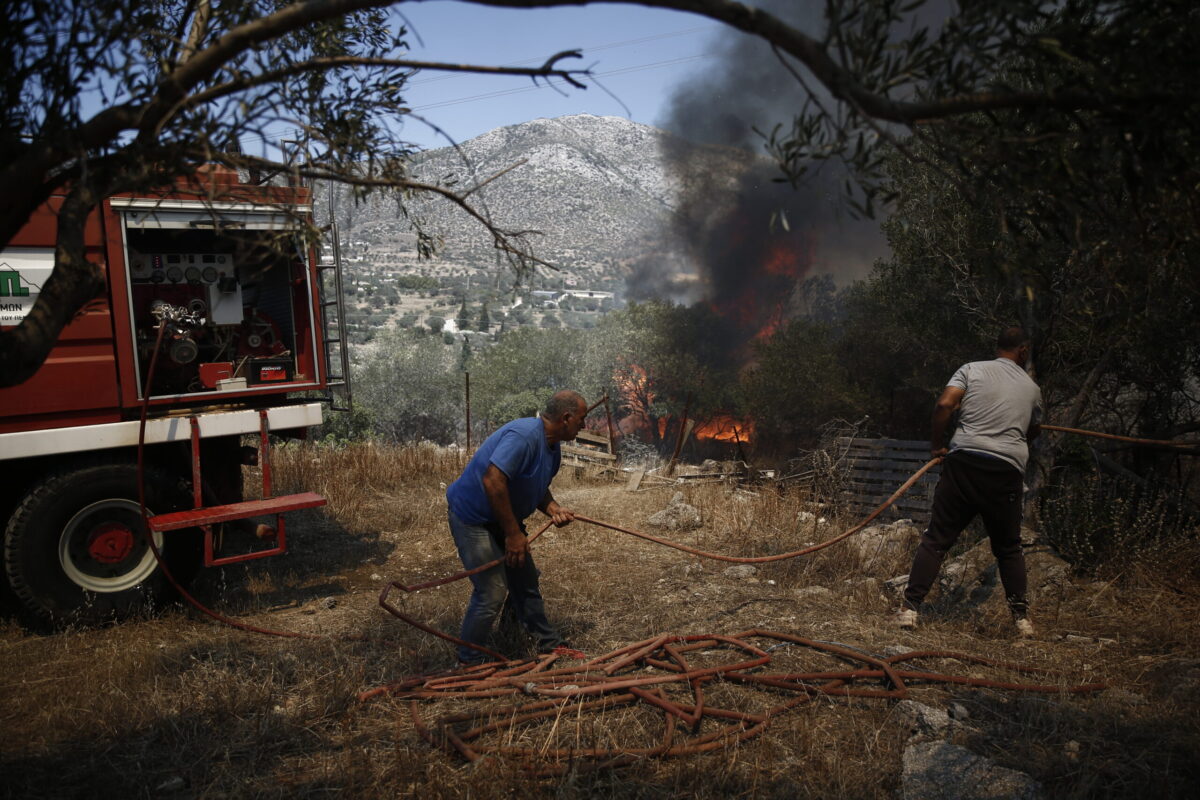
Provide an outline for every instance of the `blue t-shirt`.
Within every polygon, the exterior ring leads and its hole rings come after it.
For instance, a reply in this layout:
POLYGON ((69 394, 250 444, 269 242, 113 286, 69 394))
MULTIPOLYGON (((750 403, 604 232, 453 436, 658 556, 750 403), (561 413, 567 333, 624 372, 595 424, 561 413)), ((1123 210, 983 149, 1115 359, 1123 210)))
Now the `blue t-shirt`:
POLYGON ((446 494, 450 510, 466 524, 481 525, 496 522, 481 479, 490 464, 494 464, 508 477, 508 489, 514 514, 519 522, 530 515, 542 500, 560 466, 561 456, 559 445, 548 446, 542 419, 534 417, 515 420, 504 425, 485 440, 457 480, 448 487, 446 494))

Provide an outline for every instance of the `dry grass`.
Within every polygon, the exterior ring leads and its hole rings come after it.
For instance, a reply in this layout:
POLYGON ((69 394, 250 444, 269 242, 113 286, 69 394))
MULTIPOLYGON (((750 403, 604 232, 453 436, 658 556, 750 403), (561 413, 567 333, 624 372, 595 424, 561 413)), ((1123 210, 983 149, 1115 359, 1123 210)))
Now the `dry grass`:
MULTIPOLYGON (((263 626, 315 632, 370 634, 372 642, 281 640, 239 633, 177 609, 110 628, 36 637, 7 618, 0 622, 2 779, 6 797, 52 797, 167 794, 176 797, 422 796, 684 797, 892 797, 898 790, 904 736, 889 701, 821 699, 775 721, 763 736, 707 755, 646 761, 624 769, 534 781, 510 765, 473 768, 432 749, 416 735, 403 705, 389 699, 359 704, 357 692, 407 675, 450 666, 452 649, 398 623, 375 605, 382 580, 440 576, 460 569, 444 520, 443 487, 461 469, 461 455, 432 448, 381 449, 362 446, 338 450, 287 447, 276 454, 277 485, 311 488, 330 497, 327 510, 297 515, 289 556, 205 573, 200 591, 215 607, 263 626)), ((656 633, 728 633, 761 626, 880 652, 889 645, 958 650, 1038 664, 1120 687, 1090 698, 931 687, 915 690, 916 699, 939 706, 958 701, 971 715, 954 740, 1038 779, 1054 797, 1194 796, 1200 783, 1200 634, 1200 586, 1194 547, 1164 548, 1035 605, 1041 634, 1035 642, 1016 642, 997 598, 960 614, 948 609, 914 633, 891 629, 883 580, 906 571, 907 555, 860 557, 841 544, 811 557, 764 566, 751 578, 730 578, 721 564, 580 524, 548 532, 535 548, 548 610, 575 647, 597 654, 656 633), (830 593, 797 594, 810 586, 825 586, 830 593)), ((749 555, 786 551, 825 535, 797 527, 802 495, 705 484, 682 489, 706 520, 702 529, 673 537, 710 550, 749 555)), ((556 497, 590 516, 641 529, 675 490, 667 488, 631 493, 616 484, 564 469, 555 486, 556 497)), ((648 742, 658 737, 660 720, 640 709, 505 733, 536 747, 572 742, 648 742)), ((469 588, 462 582, 407 598, 405 609, 449 632, 456 630, 469 588)), ((713 685, 712 696, 739 708, 774 700, 738 687, 713 685)), ((527 651, 528 643, 511 633, 499 641, 514 653, 527 651)), ((463 707, 426 708, 430 718, 463 707)), ((803 656, 780 650, 780 661, 803 656)))

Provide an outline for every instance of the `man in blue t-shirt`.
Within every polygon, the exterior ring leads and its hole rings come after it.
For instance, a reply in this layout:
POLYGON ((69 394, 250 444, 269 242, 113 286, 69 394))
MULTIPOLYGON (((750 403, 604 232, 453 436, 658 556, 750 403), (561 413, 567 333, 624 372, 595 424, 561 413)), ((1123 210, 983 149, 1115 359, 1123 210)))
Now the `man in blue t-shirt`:
MULTIPOLYGON (((457 480, 447 488, 449 525, 463 565, 469 570, 502 557, 505 563, 470 577, 474 587, 461 628, 460 639, 483 646, 507 596, 521 624, 536 638, 539 652, 551 652, 564 641, 546 618, 538 581, 538 574, 527 544, 523 520, 536 509, 550 516, 556 526, 568 525, 575 517, 574 512, 558 504, 548 488, 561 463, 560 442, 574 440, 583 426, 587 408, 582 395, 568 389, 554 394, 539 417, 523 418, 507 423, 486 439, 457 480)), ((470 663, 485 659, 479 650, 459 646, 459 662, 470 663)))

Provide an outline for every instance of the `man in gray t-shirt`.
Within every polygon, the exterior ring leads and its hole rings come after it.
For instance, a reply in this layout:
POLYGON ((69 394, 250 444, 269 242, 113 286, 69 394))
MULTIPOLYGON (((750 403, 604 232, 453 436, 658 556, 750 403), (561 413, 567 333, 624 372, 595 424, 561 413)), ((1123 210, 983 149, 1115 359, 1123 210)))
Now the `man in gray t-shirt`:
MULTIPOLYGON (((958 427, 950 441, 949 453, 962 450, 987 454, 1004 460, 1024 474, 1028 458, 1027 433, 1040 422, 1042 399, 1040 389, 1014 358, 1001 355, 993 360, 967 363, 958 369, 948 383, 944 394, 950 402, 938 406, 950 406, 957 398, 959 417, 958 427)), ((940 444, 944 429, 935 432, 934 443, 940 444)))
POLYGON ((945 555, 968 524, 978 515, 982 517, 1019 635, 1032 636, 1034 628, 1027 615, 1026 576, 1020 537, 1024 474, 1028 459, 1028 442, 1038 436, 1042 405, 1041 391, 1024 370, 1029 354, 1029 340, 1022 328, 1008 328, 998 336, 996 360, 966 363, 954 374, 937 402, 932 418, 931 455, 945 458, 935 494, 929 527, 922 535, 910 572, 904 605, 897 615, 897 623, 906 629, 916 626, 919 607, 933 584, 945 555), (946 435, 955 412, 959 412, 959 426, 946 448, 946 435))

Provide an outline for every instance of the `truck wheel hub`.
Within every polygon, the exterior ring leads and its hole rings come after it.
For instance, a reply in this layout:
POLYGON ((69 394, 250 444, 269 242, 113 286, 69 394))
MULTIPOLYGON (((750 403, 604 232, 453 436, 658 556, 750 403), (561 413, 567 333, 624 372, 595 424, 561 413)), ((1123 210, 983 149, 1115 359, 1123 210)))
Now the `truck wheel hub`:
POLYGON ((88 552, 93 559, 101 563, 112 564, 121 562, 132 552, 134 545, 134 534, 127 526, 115 522, 100 525, 90 534, 88 542, 88 552))
MULTIPOLYGON (((124 591, 134 587, 151 576, 157 568, 157 562, 148 545, 141 510, 136 500, 114 497, 96 501, 79 510, 64 526, 58 542, 59 562, 66 577, 82 589, 103 593, 124 591)), ((162 534, 157 532, 153 534, 156 547, 163 547, 162 534)))

